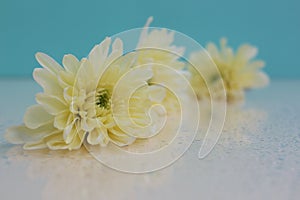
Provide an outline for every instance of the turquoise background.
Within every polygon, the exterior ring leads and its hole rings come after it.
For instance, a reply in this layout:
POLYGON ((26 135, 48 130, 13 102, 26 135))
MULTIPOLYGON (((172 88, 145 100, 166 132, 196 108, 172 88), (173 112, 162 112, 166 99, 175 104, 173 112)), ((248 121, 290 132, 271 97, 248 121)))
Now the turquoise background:
POLYGON ((165 27, 185 33, 204 45, 209 41, 218 42, 220 37, 225 36, 229 39, 229 44, 235 47, 244 42, 248 42, 258 47, 260 51, 258 57, 265 60, 267 64, 265 69, 272 78, 300 78, 299 54, 300 40, 300 1, 292 0, 279 1, 273 0, 268 1, 256 0, 247 1, 239 0, 220 1, 212 0, 207 1, 193 0, 174 1, 153 0, 143 1, 139 0, 129 1, 99 1, 53 0, 49 1, 43 0, 0 0, 0 76, 30 76, 34 68, 39 66, 34 57, 35 52, 42 51, 49 54, 57 60, 61 60, 64 54, 71 53, 81 58, 86 55, 95 44, 101 42, 104 37, 129 29, 143 26, 148 16, 154 16, 153 26, 165 27))

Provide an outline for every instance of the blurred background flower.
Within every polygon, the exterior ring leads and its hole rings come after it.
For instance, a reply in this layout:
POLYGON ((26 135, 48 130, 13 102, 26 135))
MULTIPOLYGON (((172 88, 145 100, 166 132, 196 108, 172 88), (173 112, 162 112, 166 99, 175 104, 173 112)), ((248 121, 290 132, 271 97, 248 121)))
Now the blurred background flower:
POLYGON ((192 70, 191 82, 199 98, 209 98, 210 96, 206 85, 211 85, 214 91, 210 91, 217 94, 223 91, 222 83, 225 86, 227 102, 230 103, 244 102, 245 94, 246 90, 264 87, 269 84, 269 78, 262 70, 265 64, 262 60, 255 60, 258 50, 257 48, 248 44, 242 44, 235 52, 228 44, 227 46, 227 39, 223 38, 220 41, 220 48, 211 42, 206 45, 206 49, 219 71, 213 71, 213 66, 207 65, 206 61, 203 57, 203 51, 197 52, 193 52, 189 58, 193 65, 197 65, 207 78, 206 83, 201 75, 192 70))

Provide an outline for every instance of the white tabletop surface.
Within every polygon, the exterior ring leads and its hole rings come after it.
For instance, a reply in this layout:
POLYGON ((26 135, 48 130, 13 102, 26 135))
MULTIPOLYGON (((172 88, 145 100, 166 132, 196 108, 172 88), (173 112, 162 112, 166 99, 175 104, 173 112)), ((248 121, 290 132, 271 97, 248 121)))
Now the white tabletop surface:
POLYGON ((241 199, 251 200, 264 199, 300 200, 300 80, 288 81, 280 80, 271 82, 269 88, 248 92, 245 106, 238 112, 232 115, 231 121, 227 123, 218 143, 209 156, 200 161, 197 157, 200 141, 196 140, 182 157, 172 165, 160 171, 144 174, 127 174, 113 170, 103 165, 96 160, 83 148, 73 152, 41 150, 37 151, 24 151, 21 146, 8 144, 3 137, 4 130, 9 126, 21 123, 24 112, 27 106, 34 104, 34 94, 41 90, 31 79, 0 79, 1 96, 0 101, 0 199, 101 199, 105 200, 114 199, 141 199, 145 200, 162 199, 226 199, 230 200, 241 199))

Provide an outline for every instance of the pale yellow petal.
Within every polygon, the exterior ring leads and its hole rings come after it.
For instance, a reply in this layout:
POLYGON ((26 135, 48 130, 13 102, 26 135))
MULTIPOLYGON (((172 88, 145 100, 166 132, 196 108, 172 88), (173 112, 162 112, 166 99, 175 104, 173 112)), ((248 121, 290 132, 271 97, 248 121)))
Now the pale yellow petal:
POLYGON ((110 141, 119 146, 124 146, 132 144, 132 143, 137 139, 133 137, 126 134, 118 128, 116 127, 113 129, 109 129, 108 136, 110 139, 110 141))
POLYGON ((72 87, 66 87, 63 92, 63 96, 65 101, 69 103, 72 101, 72 97, 78 95, 78 94, 77 90, 72 87))
POLYGON ((268 76, 265 73, 261 72, 257 72, 255 76, 254 81, 253 87, 256 88, 258 88, 263 87, 268 85, 270 81, 268 76))
POLYGON ((132 85, 134 87, 139 83, 146 82, 153 77, 153 72, 151 68, 147 68, 141 67, 143 68, 138 68, 132 71, 132 73, 128 74, 127 73, 126 82, 127 80, 126 84, 128 85, 132 85))
POLYGON ((153 86, 149 86, 149 99, 154 102, 159 103, 163 101, 166 96, 166 89, 163 88, 158 86, 152 85, 153 86))
POLYGON ((111 57, 117 56, 115 54, 115 53, 119 55, 120 56, 122 55, 123 51, 123 43, 121 39, 120 38, 116 38, 113 43, 112 46, 112 52, 110 56, 111 57), (113 54, 114 56, 111 55, 113 54))
POLYGON ((65 69, 69 72, 73 74, 76 74, 79 68, 80 64, 79 60, 73 55, 72 54, 68 54, 63 57, 63 65, 65 69))
POLYGON ((234 53, 232 48, 228 46, 227 45, 227 40, 226 38, 222 38, 220 42, 221 50, 221 57, 223 62, 230 63, 234 60, 234 53))
POLYGON ((64 131, 63 132, 63 138, 66 143, 69 144, 73 139, 79 132, 79 130, 77 126, 76 127, 76 123, 75 119, 72 123, 65 127, 64 131))
POLYGON ((68 143, 67 145, 63 139, 62 132, 60 132, 56 134, 48 137, 44 139, 49 149, 53 150, 66 149, 68 148, 68 143))
POLYGON ((139 42, 137 46, 140 47, 142 46, 144 42, 147 38, 148 34, 148 30, 149 26, 153 20, 153 18, 151 15, 147 20, 146 24, 145 24, 143 29, 140 35, 139 42))
POLYGON ((70 114, 71 116, 71 113, 67 110, 63 112, 62 112, 59 114, 55 116, 54 121, 54 127, 55 127, 61 130, 65 129, 67 125, 69 117, 70 114))
POLYGON ((41 126, 49 123, 53 121, 55 117, 46 112, 44 108, 40 105, 33 105, 28 108, 24 116, 24 122, 27 127, 33 129, 37 128, 41 126))
POLYGON ((76 150, 80 148, 83 142, 83 140, 85 137, 86 132, 80 131, 75 135, 70 142, 71 143, 67 143, 62 139, 61 134, 56 136, 52 138, 49 138, 47 142, 48 147, 53 150, 65 149, 72 150, 76 150))
POLYGON ((261 60, 257 60, 253 61, 250 61, 252 62, 248 63, 246 67, 254 70, 259 69, 265 66, 265 62, 261 60))
POLYGON ((101 69, 102 68, 105 61, 108 55, 109 49, 109 47, 111 43, 111 38, 108 37, 98 45, 95 46, 91 51, 88 56, 89 60, 94 67, 95 67, 95 71, 97 71, 101 69))
POLYGON ((29 142, 23 145, 23 148, 26 150, 34 150, 43 149, 48 147, 44 140, 43 139, 36 142, 29 142))
POLYGON ((55 74, 56 74, 60 71, 64 69, 54 60, 54 59, 47 55, 43 53, 39 52, 34 56, 36 56, 36 60, 38 61, 40 65, 44 67, 46 69, 55 74))
POLYGON ((75 77, 75 75, 71 73, 63 71, 59 72, 57 79, 58 77, 58 81, 60 85, 62 88, 71 87, 74 85, 75 77))
POLYGON ((96 82, 95 71, 93 66, 89 60, 85 59, 83 59, 80 67, 78 71, 78 74, 76 78, 76 87, 80 90, 85 90, 86 93, 88 93, 92 91, 95 91, 96 87, 96 82))
POLYGON ((92 145, 101 144, 102 146, 107 144, 109 141, 108 135, 107 133, 107 129, 103 127, 98 127, 94 129, 88 134, 88 135, 87 139, 88 143, 92 145))
POLYGON ((215 44, 210 42, 210 43, 207 44, 206 48, 210 56, 214 59, 220 59, 220 54, 218 49, 216 45, 215 44))
POLYGON ((84 136, 82 133, 81 136, 77 135, 73 138, 72 142, 68 145, 68 149, 71 150, 75 150, 79 149, 82 145, 84 136))
POLYGON ((52 123, 48 123, 50 124, 46 124, 36 129, 30 129, 28 128, 24 125, 17 126, 13 126, 7 129, 5 133, 5 138, 10 142, 14 144, 20 144, 30 142, 35 142, 40 140, 43 138, 52 134, 56 131, 58 131, 53 127, 52 123))
POLYGON ((62 89, 57 80, 57 76, 49 72, 48 70, 40 68, 35 68, 33 74, 34 80, 40 85, 41 85, 44 90, 44 91, 46 94, 57 95, 61 95, 62 93, 62 89))
POLYGON ((246 60, 249 60, 253 58, 257 55, 258 51, 259 50, 255 47, 247 44, 243 44, 245 45, 240 46, 238 50, 237 51, 236 57, 238 58, 242 58, 246 60))
POLYGON ((98 124, 98 123, 96 119, 88 118, 84 118, 86 119, 81 119, 81 128, 86 131, 88 132, 94 129, 98 124))
POLYGON ((54 96, 47 95, 47 94, 40 93, 36 95, 36 101, 41 105, 42 105, 45 110, 52 115, 56 115, 68 109, 67 105, 60 99, 54 96))

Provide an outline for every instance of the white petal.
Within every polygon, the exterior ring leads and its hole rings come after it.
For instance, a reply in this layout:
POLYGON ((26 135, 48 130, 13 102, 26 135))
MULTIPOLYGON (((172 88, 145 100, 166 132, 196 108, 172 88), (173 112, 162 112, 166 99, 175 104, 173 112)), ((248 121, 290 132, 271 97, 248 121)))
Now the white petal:
POLYGON ((140 36, 138 45, 136 46, 140 47, 144 44, 143 43, 147 37, 148 33, 148 28, 152 21, 153 21, 153 17, 151 15, 147 20, 146 24, 145 24, 140 36))
POLYGON ((222 50, 226 48, 227 46, 227 38, 223 37, 220 39, 220 45, 222 50))
POLYGON ((62 93, 62 89, 59 84, 58 81, 57 77, 48 71, 48 70, 40 68, 35 68, 33 74, 34 80, 40 85, 41 85, 44 90, 45 93, 55 95, 61 95, 62 93))
POLYGON ((67 145, 63 139, 61 131, 60 133, 56 134, 44 139, 49 149, 53 150, 66 149, 68 148, 68 143, 67 145))
POLYGON ((98 71, 103 65, 108 55, 110 43, 111 43, 111 38, 108 37, 98 45, 95 46, 90 52, 88 57, 90 61, 95 68, 96 71, 98 71))
POLYGON ((55 127, 61 130, 65 129, 67 125, 70 113, 68 110, 65 111, 55 116, 54 123, 54 127, 55 127))
POLYGON ((249 63, 248 63, 246 67, 249 68, 253 69, 257 69, 261 68, 265 66, 265 62, 261 60, 257 60, 253 61, 249 63))
POLYGON ((81 122, 81 128, 86 131, 88 132, 94 129, 98 124, 96 119, 84 118, 86 119, 82 119, 81 122))
POLYGON ((240 57, 244 59, 249 60, 256 56, 257 52, 258 54, 258 49, 255 47, 247 44, 243 44, 245 45, 240 46, 237 52, 237 53, 236 57, 238 58, 240 57))
POLYGON ((218 49, 214 43, 208 43, 206 47, 207 50, 210 56, 215 59, 219 59, 220 58, 220 54, 218 49))
POLYGON ((46 111, 52 115, 56 115, 64 111, 68 108, 65 103, 58 98, 54 96, 47 95, 42 93, 40 93, 36 95, 36 101, 43 106, 43 107, 46 111))
POLYGON ((75 121, 76 123, 75 119, 73 122, 66 127, 65 128, 63 132, 63 138, 66 143, 69 144, 73 139, 79 131, 79 129, 78 131, 76 125, 75 121))
POLYGON ((257 72, 255 78, 253 87, 256 88, 263 87, 269 84, 270 81, 268 76, 265 73, 261 72, 257 72))
POLYGON ((36 142, 29 142, 25 144, 24 144, 23 148, 26 150, 35 150, 47 148, 47 145, 43 139, 41 140, 40 140, 36 142))
POLYGON ((68 145, 68 149, 71 150, 76 150, 80 148, 83 142, 84 135, 80 136, 79 135, 81 134, 77 135, 73 138, 72 142, 68 145))
POLYGON ((62 88, 71 87, 74 85, 75 77, 75 75, 74 74, 63 71, 59 72, 58 76, 58 80, 60 85, 62 88))
POLYGON ((123 43, 121 39, 120 38, 116 38, 113 43, 112 47, 112 51, 108 57, 107 58, 105 62, 103 67, 97 71, 97 75, 100 76, 103 71, 104 70, 105 70, 107 66, 108 66, 121 56, 122 56, 123 52, 123 43))
POLYGON ((123 50, 123 43, 121 39, 120 38, 116 38, 113 43, 112 48, 112 52, 119 52, 120 53, 121 52, 122 54, 123 50))
POLYGON ((96 86, 95 71, 90 61, 86 59, 83 59, 80 67, 78 71, 78 75, 76 78, 76 84, 75 82, 76 87, 80 90, 85 90, 87 94, 88 93, 95 90, 96 86))
POLYGON ((153 76, 153 72, 151 68, 149 67, 150 68, 140 67, 142 68, 137 68, 132 70, 130 73, 126 74, 125 80, 128 81, 128 84, 133 85, 135 87, 137 84, 138 83, 146 82, 152 78, 153 76))
POLYGON ((56 74, 60 71, 64 69, 54 60, 54 59, 47 55, 43 53, 39 52, 35 54, 36 58, 36 59, 40 64, 42 66, 51 72, 55 74, 56 74))
POLYGON ((52 121, 53 121, 54 117, 45 111, 41 105, 33 105, 28 108, 24 116, 24 122, 27 127, 33 129, 35 129, 43 125, 47 124, 52 121))
POLYGON ((132 143, 137 139, 133 137, 126 134, 120 130, 114 129, 110 129, 108 133, 108 137, 110 138, 110 141, 117 145, 121 147, 124 146, 132 144, 132 143))
POLYGON ((89 134, 87 138, 88 143, 92 145, 100 144, 101 143, 103 145, 107 144, 109 142, 107 134, 107 129, 103 127, 100 127, 93 129, 89 134))
POLYGON ((5 138, 10 142, 14 144, 20 144, 29 142, 33 142, 38 141, 47 136, 53 134, 53 132, 57 131, 53 126, 51 123, 42 126, 36 129, 30 129, 25 126, 26 125, 15 126, 8 128, 5 133, 5 138))
POLYGON ((63 92, 63 96, 66 102, 70 103, 72 100, 73 96, 75 96, 79 93, 77 93, 77 90, 76 90, 72 87, 66 87, 63 92))
POLYGON ((158 86, 152 85, 153 86, 149 86, 149 99, 154 102, 158 103, 163 101, 166 96, 166 90, 163 88, 158 86))
POLYGON ((72 54, 68 54, 63 57, 63 65, 67 71, 72 73, 75 74, 76 74, 77 70, 79 69, 80 63, 78 59, 73 55, 72 54))

